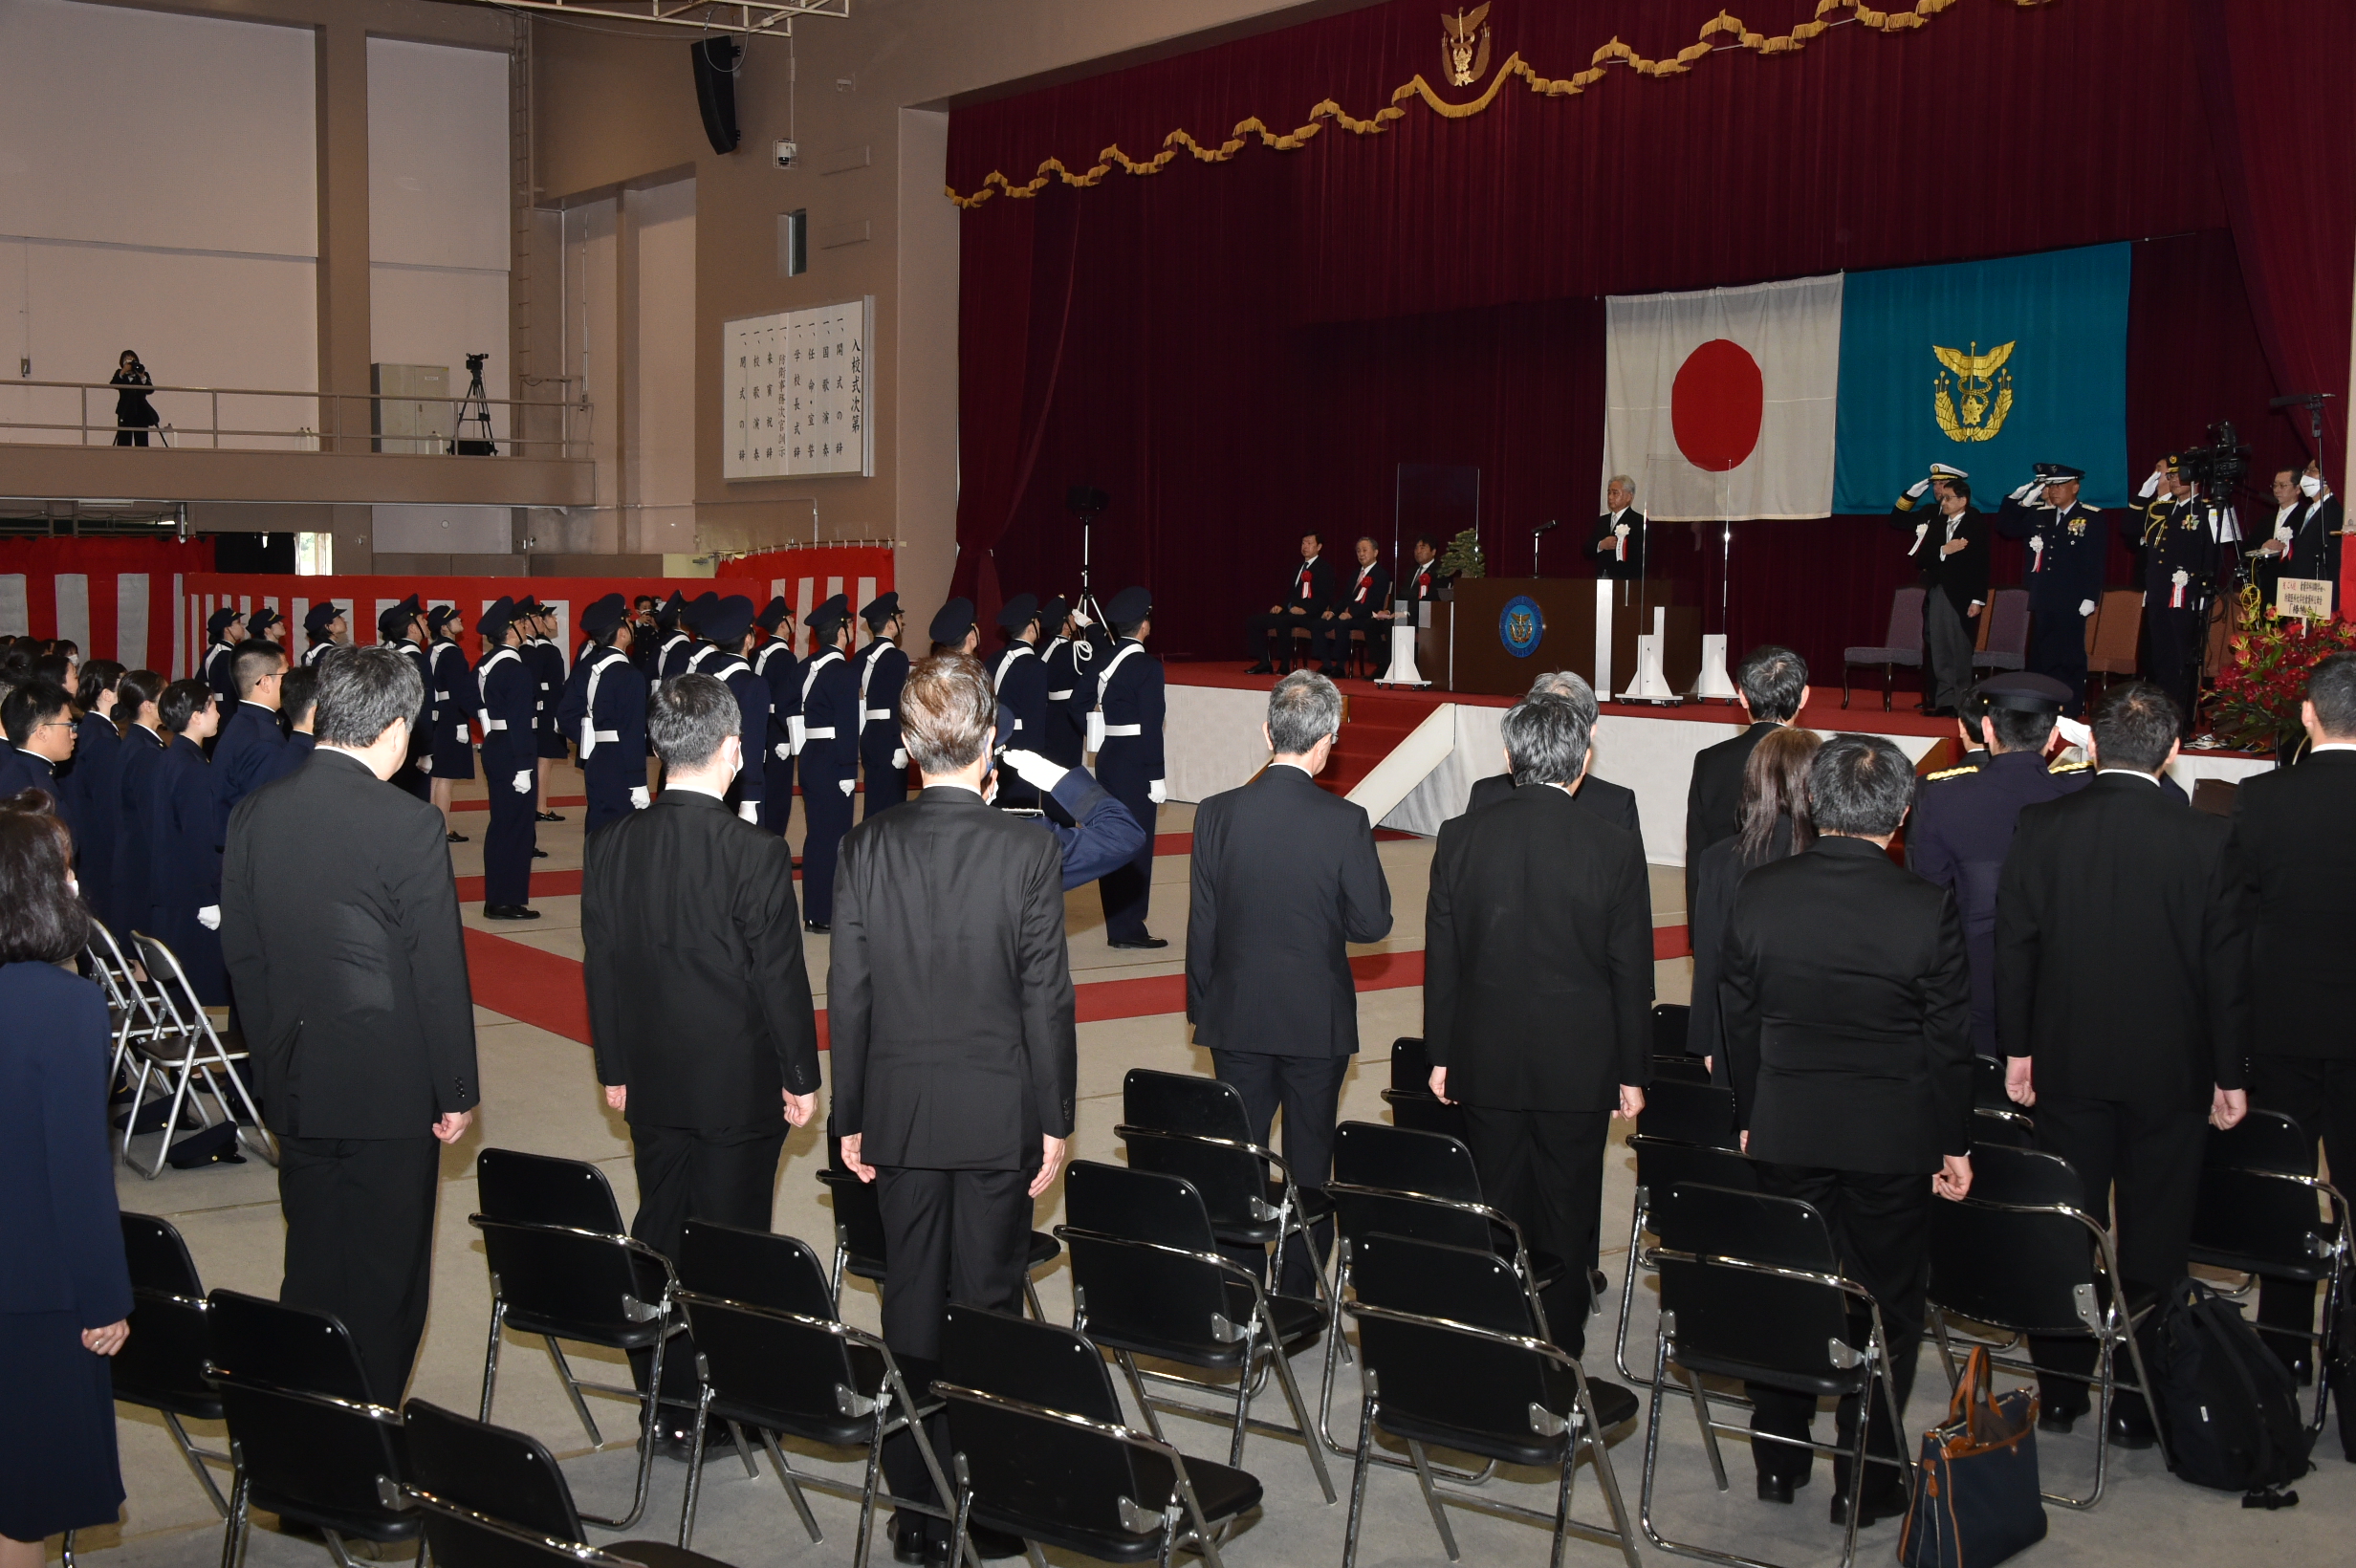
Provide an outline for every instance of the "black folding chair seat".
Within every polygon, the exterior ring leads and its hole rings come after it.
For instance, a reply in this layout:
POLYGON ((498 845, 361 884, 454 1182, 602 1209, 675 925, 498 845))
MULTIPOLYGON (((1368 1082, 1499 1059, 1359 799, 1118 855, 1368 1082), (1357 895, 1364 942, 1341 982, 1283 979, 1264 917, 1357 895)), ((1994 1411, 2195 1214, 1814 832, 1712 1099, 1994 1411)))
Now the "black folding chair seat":
POLYGON ((1196 1188, 1219 1241, 1231 1246, 1266 1249, 1271 1262, 1263 1282, 1273 1282, 1274 1258, 1284 1238, 1329 1215, 1320 1191, 1324 1172, 1312 1172, 1306 1186, 1273 1150, 1254 1143, 1242 1097, 1233 1084, 1194 1075, 1132 1069, 1123 1076, 1123 1120, 1115 1131, 1123 1141, 1131 1166, 1185 1179, 1196 1188))
MULTIPOLYGON (((1487 1205, 1471 1149, 1457 1137, 1369 1122, 1345 1122, 1336 1131, 1335 1183, 1435 1200, 1447 1204, 1476 1207, 1490 1212, 1488 1246, 1510 1262, 1517 1262, 1536 1288, 1548 1289, 1569 1272, 1565 1260, 1548 1252, 1528 1248, 1517 1228, 1487 1205)), ((1448 1245, 1475 1246, 1453 1228, 1434 1232, 1428 1227, 1440 1222, 1427 1212, 1418 1220, 1400 1211, 1388 1216, 1409 1229, 1397 1229, 1377 1218, 1371 1228, 1448 1245)))
POLYGON ((1690 1035, 1691 1006, 1669 1003, 1656 1003, 1652 1009, 1652 1053, 1657 1063, 1664 1058, 1681 1058, 1699 1063, 1699 1057, 1691 1054, 1690 1035))
POLYGON ((398 1413, 373 1402, 356 1349, 342 1324, 331 1316, 216 1289, 206 1313, 207 1372, 220 1397, 236 1464, 223 1560, 230 1568, 242 1561, 255 1508, 322 1532, 338 1563, 348 1568, 342 1536, 393 1544, 417 1538, 420 1519, 384 1494, 405 1479, 398 1413))
POLYGON ((1377 1232, 1352 1238, 1349 1314, 1358 1323, 1363 1369, 1362 1413, 1343 1565, 1354 1563, 1377 1430, 1405 1441, 1428 1507, 1451 1561, 1459 1553, 1442 1503, 1453 1501, 1552 1527, 1557 1563, 1570 1521, 1572 1472, 1583 1448, 1603 1486, 1614 1523, 1609 1529, 1576 1527, 1617 1542, 1632 1568, 1639 1560, 1602 1433, 1634 1416, 1637 1401, 1624 1389, 1608 1402, 1568 1355, 1539 1336, 1540 1320, 1517 1274, 1486 1251, 1446 1247, 1377 1232), (1436 1446, 1503 1463, 1557 1471, 1557 1507, 1541 1513, 1485 1494, 1477 1499, 1438 1487, 1425 1448, 1436 1446))
POLYGON ((114 1399, 158 1411, 216 1512, 226 1517, 229 1507, 206 1465, 232 1466, 230 1455, 197 1448, 182 1423, 184 1418, 214 1422, 224 1419, 220 1397, 206 1376, 207 1304, 203 1285, 180 1233, 167 1220, 125 1211, 120 1223, 133 1295, 132 1334, 110 1363, 114 1399))
POLYGON ((1078 1332, 953 1304, 945 1321, 939 1390, 949 1401, 949 1425, 955 1454, 960 1539, 976 1524, 1021 1536, 1032 1543, 1115 1562, 1170 1561, 1181 1546, 1200 1550, 1211 1568, 1222 1568, 1219 1542, 1229 1522, 1262 1502, 1261 1483, 1242 1470, 1186 1455, 1159 1437, 1127 1428, 1100 1347, 1078 1332))

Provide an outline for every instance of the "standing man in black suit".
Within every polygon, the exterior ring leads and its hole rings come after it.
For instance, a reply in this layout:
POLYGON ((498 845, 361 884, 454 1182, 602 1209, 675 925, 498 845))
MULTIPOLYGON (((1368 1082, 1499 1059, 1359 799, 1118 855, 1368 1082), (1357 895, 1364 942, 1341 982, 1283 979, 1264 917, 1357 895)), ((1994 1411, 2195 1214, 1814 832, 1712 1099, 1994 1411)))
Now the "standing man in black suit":
MULTIPOLYGON (((2321 660, 2309 674, 2302 716, 2312 749, 2295 767, 2249 776, 2236 792, 2231 841, 2250 897, 2254 954, 2263 955, 2265 978, 2254 988, 2250 1103, 2292 1117, 2305 1135, 2309 1163, 2320 1137, 2335 1182, 2345 1189, 2356 1173, 2356 1040, 2347 1024, 2356 1014, 2356 969, 2346 956, 2356 948, 2356 917, 2344 893, 2356 876, 2356 654, 2337 653, 2321 660)), ((2283 1360, 2311 1371, 2309 1344, 2284 1336, 2304 1334, 2315 1326, 2314 1284, 2269 1277, 2260 1291, 2258 1323, 2285 1333, 2267 1337, 2283 1360)), ((2356 1390, 2345 1382, 2333 1390, 2340 1400, 2344 1447, 2356 1435, 2348 1396, 2356 1390)))
MULTIPOLYGON (((1321 1191, 1329 1178, 1341 1083, 1359 1046, 1356 994, 1344 945, 1382 940, 1391 928, 1389 893, 1364 809, 1315 784, 1338 739, 1343 702, 1331 679, 1299 670, 1280 679, 1270 695, 1263 731, 1273 759, 1253 781, 1202 801, 1195 817, 1187 953, 1187 1014, 1218 1077, 1241 1094, 1255 1142, 1266 1147, 1276 1110, 1284 1114, 1283 1155, 1299 1188, 1321 1191)), ((1312 1297, 1320 1265, 1295 1235, 1282 1259, 1277 1290, 1288 1296, 1312 1297)), ((1330 1247, 1331 1222, 1326 1219, 1313 1236, 1318 1260, 1330 1247)))
POLYGON ((1632 509, 1636 489, 1634 481, 1626 475, 1614 475, 1607 483, 1605 512, 1600 515, 1591 537, 1590 550, 1596 559, 1596 575, 1601 578, 1625 581, 1642 580, 1645 573, 1646 546, 1646 517, 1632 509))
POLYGON ((1750 723, 1735 736, 1702 750, 1694 758, 1689 792, 1684 860, 1687 908, 1692 909, 1701 853, 1709 846, 1738 832, 1743 774, 1751 751, 1771 730, 1794 724, 1809 697, 1807 665, 1800 656, 1787 648, 1768 643, 1751 651, 1735 671, 1740 704, 1750 723))
POLYGON ((1349 636, 1354 632, 1363 635, 1372 650, 1384 621, 1387 621, 1393 577, 1388 568, 1380 563, 1380 548, 1371 535, 1362 535, 1355 543, 1357 564, 1354 577, 1340 592, 1333 606, 1322 614, 1313 651, 1327 677, 1338 677, 1345 672, 1349 636))
MULTIPOLYGON (((1642 839, 1642 831, 1637 799, 1632 790, 1594 776, 1591 769, 1577 786, 1573 796, 1581 805, 1642 839)), ((1583 715, 1591 736, 1600 711, 1591 685, 1572 671, 1552 671, 1538 677, 1530 689, 1530 695, 1556 695, 1572 703, 1583 715)), ((1509 771, 1474 781, 1465 811, 1470 815, 1509 796, 1516 786, 1509 756, 1509 771)))
MULTIPOLYGON (((1996 1026, 2012 1100, 2035 1110, 2037 1145, 2068 1159, 2084 1187, 2086 1212, 2105 1216, 2116 1186, 2118 1261, 2129 1308, 2139 1310, 2185 1275, 2207 1122, 2230 1128, 2247 1112, 2242 1064, 2251 971, 2245 892, 2225 822, 2168 797, 2157 777, 2176 756, 2180 713, 2158 686, 2137 682, 2110 691, 2098 707, 2092 733, 2099 776, 2077 794, 2022 809, 2001 874, 1996 904, 1996 1026)), ((2092 1339, 2033 1340, 2033 1355, 2043 1369, 2040 1425, 2062 1431, 2087 1407, 2092 1339)), ((2142 1397, 2123 1390, 2114 1408, 2112 1440, 2135 1448, 2154 1441, 2142 1397)))
MULTIPOLYGON (((767 1230, 787 1127, 810 1122, 820 1080, 813 1008, 786 841, 729 810, 725 798, 745 762, 738 700, 717 678, 691 672, 657 689, 647 726, 665 771, 663 796, 644 812, 629 813, 587 840, 581 904, 584 970, 593 1048, 607 1104, 629 1122, 640 1199, 631 1234, 676 1260, 688 1217, 767 1230)), ((665 1393, 692 1405, 696 1381, 691 1355, 666 1357, 665 1393)), ((693 1423, 666 1406, 660 1430, 666 1443, 691 1439, 693 1423)))
MULTIPOLYGON (((1969 1191, 1973 1073, 1968 964, 1962 924, 1951 894, 1892 863, 1886 852, 1914 795, 1914 768, 1888 739, 1845 733, 1828 740, 1809 765, 1809 792, 1817 838, 1806 851, 1751 870, 1737 889, 1722 947, 1724 1040, 1744 1149, 1759 1164, 1761 1190, 1806 1201, 1825 1216, 1844 1274, 1866 1287, 1879 1307, 1897 1409, 1906 1409, 1925 1318, 1930 1205, 1934 1194, 1959 1200, 1969 1191)), ((1836 1457, 1832 1522, 1843 1526, 1854 1504, 1860 1527, 1904 1513, 1908 1494, 1896 1468, 1874 1468, 1863 1483, 1836 1457)), ((1753 1383, 1754 1431, 1806 1441, 1815 1413, 1815 1398, 1753 1383)), ((1755 1442, 1758 1497, 1787 1505, 1813 1467, 1810 1449, 1755 1442)), ((1867 1418, 1867 1455, 1902 1463, 1888 1404, 1876 1400, 1867 1418)), ((1856 1439, 1859 1399, 1840 1401, 1837 1443, 1846 1450, 1856 1439)), ((1850 1341, 1862 1348, 1870 1324, 1854 1313, 1850 1341)))
POLYGON ((524 632, 513 602, 504 595, 484 611, 476 630, 491 650, 477 669, 481 698, 482 758, 490 805, 490 821, 484 843, 485 917, 490 919, 526 921, 539 918, 529 905, 531 864, 535 847, 536 751, 534 730, 537 697, 537 673, 527 664, 521 647, 524 632))
POLYGON ((1936 716, 1954 716, 1970 687, 1975 621, 1989 593, 1989 537, 1986 518, 1972 505, 1969 479, 1961 470, 1934 463, 1930 480, 1919 482, 1894 504, 1889 518, 1892 528, 1910 529, 1914 539, 1909 550, 1924 590, 1924 711, 1936 716), (1916 507, 1926 485, 1936 491, 1935 505, 1927 515, 1916 507))
POLYGON ((248 796, 231 818, 222 882, 221 940, 255 1067, 264 1120, 280 1142, 279 1191, 286 1223, 284 1302, 337 1315, 351 1331, 377 1403, 398 1405, 425 1323, 441 1147, 464 1136, 479 1098, 473 1014, 458 909, 440 814, 428 804, 385 784, 405 762, 425 686, 413 662, 394 648, 349 648, 318 665, 317 749, 301 771, 248 796))
POLYGON ((1577 706, 1563 697, 1524 697, 1503 720, 1503 737, 1519 787, 1505 800, 1443 824, 1431 868, 1426 925, 1425 1034, 1435 1097, 1461 1105, 1486 1199, 1516 1221, 1530 1248, 1555 1253, 1568 1266, 1548 1296, 1546 1318, 1553 1340, 1576 1357, 1584 1347, 1609 1120, 1640 1113, 1650 1076, 1653 948, 1647 872, 1639 839, 1576 804, 1572 795, 1589 761, 1591 733, 1577 706))
POLYGON ((1277 664, 1292 665, 1294 631, 1305 631, 1311 642, 1303 657, 1314 657, 1323 617, 1334 606, 1336 592, 1332 567, 1321 559, 1322 536, 1315 532, 1303 534, 1299 544, 1300 564, 1291 575, 1284 594, 1267 614, 1249 618, 1248 630, 1261 657, 1246 673, 1260 674, 1274 673, 1277 664))
MULTIPOLYGON (((886 1233, 883 1333, 916 1391, 937 1371, 942 1326, 949 1302, 1019 1312, 1035 1202, 1057 1179, 1074 1128, 1077 1066, 1075 998, 1065 945, 1061 857, 1054 838, 988 806, 984 795, 997 705, 984 668, 971 657, 950 655, 916 665, 900 693, 900 729, 925 786, 907 806, 866 820, 845 839, 837 882, 829 983, 834 1130, 845 1168, 875 1186, 886 1233)), ((912 1442, 903 1433, 884 1448, 893 1495, 925 1500, 932 1489, 912 1442)), ((907 1552, 920 1529, 937 1545, 947 1540, 938 1520, 895 1519, 895 1551, 907 1552)))

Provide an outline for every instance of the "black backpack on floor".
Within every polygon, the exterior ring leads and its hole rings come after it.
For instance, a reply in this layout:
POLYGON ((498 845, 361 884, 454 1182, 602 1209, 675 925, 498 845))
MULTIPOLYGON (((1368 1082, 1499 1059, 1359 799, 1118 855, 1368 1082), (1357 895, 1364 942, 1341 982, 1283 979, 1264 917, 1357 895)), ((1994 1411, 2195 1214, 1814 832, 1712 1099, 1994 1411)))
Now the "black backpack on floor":
POLYGON ((2312 1435, 2301 1418, 2296 1381, 2233 1302, 2218 1297, 2197 1280, 2187 1277, 2157 1306, 2156 1357, 2148 1357, 2148 1366, 2157 1386, 2156 1413, 2165 1436, 2171 1468, 2180 1478, 2204 1487, 2245 1493, 2245 1506, 2273 1508, 2297 1503, 2296 1493, 2278 1491, 2308 1470, 2312 1435))

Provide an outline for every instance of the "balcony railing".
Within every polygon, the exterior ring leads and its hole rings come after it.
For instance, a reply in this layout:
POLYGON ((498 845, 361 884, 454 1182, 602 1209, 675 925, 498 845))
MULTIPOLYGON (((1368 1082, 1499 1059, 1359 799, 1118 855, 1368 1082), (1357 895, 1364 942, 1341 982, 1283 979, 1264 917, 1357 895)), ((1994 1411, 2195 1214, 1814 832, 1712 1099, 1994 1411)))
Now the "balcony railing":
POLYGON ((0 444, 107 446, 144 434, 149 445, 179 447, 401 454, 448 454, 584 460, 591 456, 591 406, 585 398, 567 401, 488 399, 171 385, 140 387, 162 424, 146 427, 117 425, 114 400, 126 389, 114 383, 22 380, 0 385, 0 444), (461 413, 489 410, 496 453, 458 449, 455 442, 480 440, 480 425, 469 419, 467 432, 452 434, 461 413))

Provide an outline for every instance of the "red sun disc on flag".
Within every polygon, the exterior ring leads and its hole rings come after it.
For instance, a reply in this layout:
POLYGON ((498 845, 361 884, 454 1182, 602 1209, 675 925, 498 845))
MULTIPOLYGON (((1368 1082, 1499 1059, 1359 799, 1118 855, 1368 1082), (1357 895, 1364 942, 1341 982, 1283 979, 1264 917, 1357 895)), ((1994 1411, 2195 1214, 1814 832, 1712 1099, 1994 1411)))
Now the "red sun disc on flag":
POLYGON ((1760 368, 1749 352, 1734 341, 1718 338, 1698 345, 1679 367, 1672 385, 1671 417, 1676 445, 1689 461, 1705 471, 1721 472, 1735 468, 1751 455, 1757 444, 1763 413, 1763 381, 1760 368))

